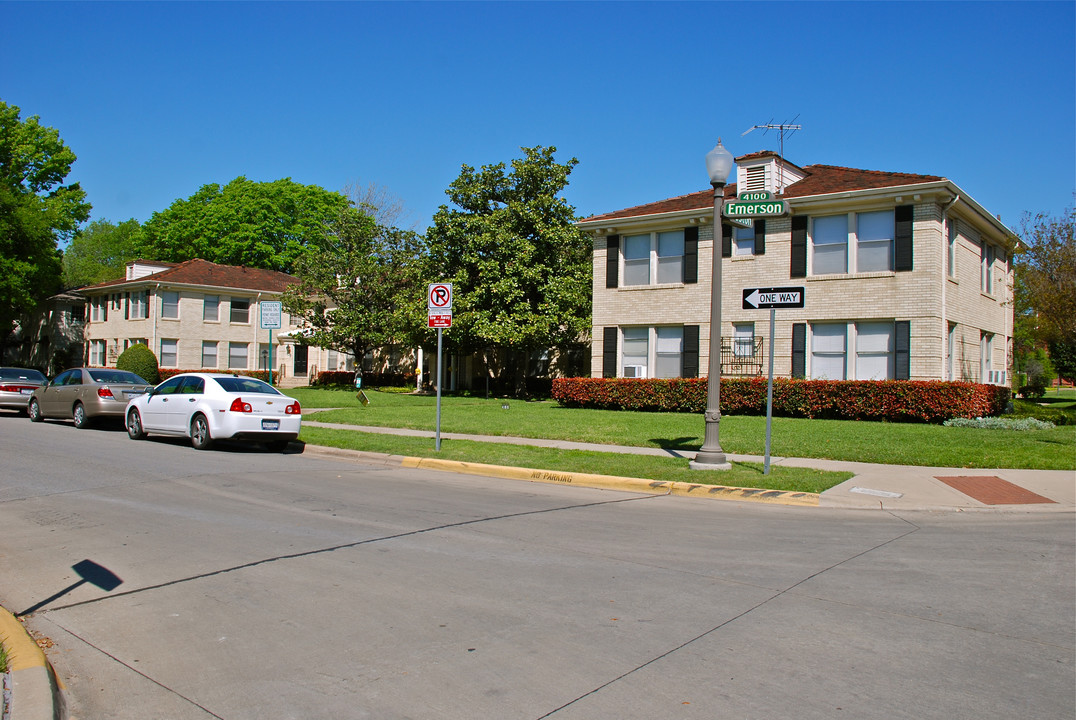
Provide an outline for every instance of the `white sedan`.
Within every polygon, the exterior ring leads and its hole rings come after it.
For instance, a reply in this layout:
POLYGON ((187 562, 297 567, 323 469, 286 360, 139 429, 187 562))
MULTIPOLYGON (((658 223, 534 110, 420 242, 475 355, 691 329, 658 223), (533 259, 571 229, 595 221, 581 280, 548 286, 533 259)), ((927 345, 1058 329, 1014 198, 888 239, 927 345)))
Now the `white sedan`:
POLYGON ((148 433, 188 437, 196 449, 208 449, 215 439, 262 442, 270 451, 281 452, 300 434, 301 408, 297 401, 284 395, 267 383, 250 377, 211 373, 183 373, 168 379, 144 394, 130 400, 126 409, 126 426, 131 439, 143 439, 148 433))

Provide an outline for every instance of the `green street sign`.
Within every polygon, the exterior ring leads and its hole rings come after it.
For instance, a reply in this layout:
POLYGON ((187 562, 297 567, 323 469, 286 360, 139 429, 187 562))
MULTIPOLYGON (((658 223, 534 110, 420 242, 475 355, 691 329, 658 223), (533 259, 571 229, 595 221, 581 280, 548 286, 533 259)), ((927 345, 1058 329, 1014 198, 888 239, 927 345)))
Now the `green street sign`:
POLYGON ((755 202, 729 202, 724 204, 722 213, 725 217, 732 218, 771 217, 784 215, 788 213, 788 206, 786 201, 780 200, 770 200, 755 202))
POLYGON ((738 195, 738 200, 745 202, 764 201, 773 199, 773 194, 769 191, 753 191, 751 192, 743 192, 738 195))

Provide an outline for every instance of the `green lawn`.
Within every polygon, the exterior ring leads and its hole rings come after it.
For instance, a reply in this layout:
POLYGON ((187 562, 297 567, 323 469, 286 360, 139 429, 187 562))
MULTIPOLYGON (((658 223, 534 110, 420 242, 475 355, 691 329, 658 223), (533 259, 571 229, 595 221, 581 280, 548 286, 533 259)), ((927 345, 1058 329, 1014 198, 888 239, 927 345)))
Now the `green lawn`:
MULTIPOLYGON (((990 468, 1006 467, 1076 470, 1076 427, 1069 425, 1050 430, 1016 431, 942 427, 936 425, 774 418, 771 455, 949 467, 990 468)), ((699 415, 676 413, 648 413, 564 408, 551 401, 532 402, 445 396, 442 401, 442 432, 562 439, 607 444, 617 444, 695 450, 702 444, 703 420, 699 415)), ((371 403, 363 408, 354 391, 299 388, 286 391, 301 402, 307 419, 350 424, 431 430, 435 429, 436 398, 367 390, 371 403), (314 408, 341 408, 310 415, 314 408)), ((724 416, 721 425, 721 443, 727 453, 764 454, 765 418, 756 416, 724 416)))
POLYGON ((684 459, 546 448, 442 439, 441 450, 437 453, 432 439, 409 437, 304 426, 299 439, 311 444, 403 456, 424 457, 525 468, 639 478, 654 480, 819 493, 853 476, 851 472, 830 472, 806 468, 771 466, 770 475, 764 475, 762 463, 735 463, 730 471, 694 471, 688 468, 688 461, 684 459))

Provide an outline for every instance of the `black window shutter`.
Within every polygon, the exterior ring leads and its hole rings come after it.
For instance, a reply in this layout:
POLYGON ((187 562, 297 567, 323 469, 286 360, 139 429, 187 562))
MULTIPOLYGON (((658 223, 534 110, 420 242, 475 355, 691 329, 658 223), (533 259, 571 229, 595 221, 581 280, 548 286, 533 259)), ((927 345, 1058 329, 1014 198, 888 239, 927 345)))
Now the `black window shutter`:
POLYGON ((913 271, 913 205, 904 205, 895 207, 895 271, 913 271))
POLYGON ((683 338, 682 369, 681 376, 687 378, 697 378, 699 374, 700 326, 696 325, 685 325, 683 328, 683 338))
POLYGON ((895 380, 910 380, 910 321, 897 321, 895 324, 895 380))
POLYGON ((730 225, 722 224, 721 253, 721 257, 731 257, 732 253, 732 229, 730 225))
POLYGON ((683 271, 682 281, 686 284, 693 284, 698 282, 698 226, 689 226, 684 229, 684 246, 683 271))
POLYGON ((754 255, 765 255, 765 249, 766 219, 756 219, 754 222, 755 235, 754 244, 754 255))
POLYGON ((607 269, 606 288, 618 288, 619 249, 620 245, 620 239, 619 235, 611 235, 607 237, 607 269))
POLYGON ((792 329, 792 377, 801 379, 805 377, 806 373, 806 323, 794 323, 792 329))
POLYGON ((807 238, 808 216, 794 216, 791 221, 791 254, 790 277, 794 278, 801 277, 806 277, 807 255, 807 238))
POLYGON ((617 377, 617 351, 618 327, 606 327, 603 331, 603 378, 613 378, 617 377))
POLYGON ((130 292, 126 292, 124 298, 124 319, 129 319, 130 305, 130 292))

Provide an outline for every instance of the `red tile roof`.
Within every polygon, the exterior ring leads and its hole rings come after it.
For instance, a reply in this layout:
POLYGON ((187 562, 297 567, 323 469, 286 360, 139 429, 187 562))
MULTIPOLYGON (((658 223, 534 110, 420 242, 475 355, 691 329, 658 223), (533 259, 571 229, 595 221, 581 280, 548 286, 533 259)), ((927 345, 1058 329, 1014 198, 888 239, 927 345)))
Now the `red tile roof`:
MULTIPOLYGON (((826 165, 810 165, 801 169, 807 174, 805 178, 788 186, 784 194, 777 197, 792 198, 858 190, 892 187, 944 180, 945 178, 937 176, 866 170, 826 165)), ((710 189, 703 191, 584 218, 585 222, 612 220, 687 210, 702 211, 713 207, 713 193, 710 189)), ((724 198, 736 199, 736 183, 725 186, 724 198)), ((777 157, 775 153, 765 151, 737 159, 771 156, 777 157)))
POLYGON ((287 286, 299 281, 295 277, 282 272, 237 266, 221 265, 200 259, 193 259, 178 264, 168 269, 132 280, 120 279, 97 284, 80 289, 81 294, 92 293, 94 290, 128 285, 132 286, 150 283, 154 284, 159 283, 233 288, 265 292, 282 292, 287 286))

